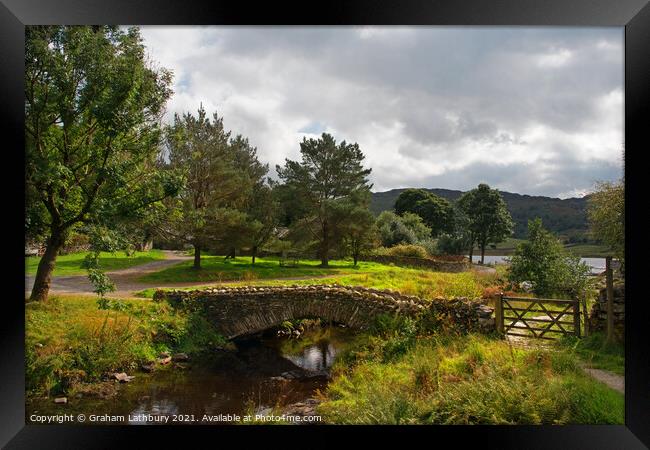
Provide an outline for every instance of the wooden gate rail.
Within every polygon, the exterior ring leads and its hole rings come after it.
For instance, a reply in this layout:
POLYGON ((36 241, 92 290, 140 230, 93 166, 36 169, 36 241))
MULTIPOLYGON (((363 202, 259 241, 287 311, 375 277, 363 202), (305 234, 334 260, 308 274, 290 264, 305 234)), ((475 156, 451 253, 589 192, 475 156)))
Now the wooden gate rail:
POLYGON ((554 299, 519 297, 511 297, 500 294, 496 302, 495 312, 498 331, 502 334, 507 335, 552 340, 558 339, 554 337, 544 336, 548 333, 557 333, 565 335, 574 335, 580 338, 580 303, 578 298, 570 299, 554 299), (524 317, 528 312, 544 312, 547 318, 524 317), (546 308, 545 303, 549 303, 560 306, 565 305, 560 311, 546 308), (528 302, 528 307, 514 307, 511 302, 528 302), (529 331, 532 335, 512 332, 517 329, 529 331), (568 315, 573 316, 573 321, 559 320, 568 315), (505 316, 505 311, 513 312, 514 316, 505 316), (566 329, 563 325, 573 325, 573 330, 566 329), (530 325, 538 325, 536 328, 530 325), (555 325, 558 329, 552 329, 555 325), (504 322, 508 319, 509 323, 504 322), (549 324, 544 326, 541 324, 549 324))

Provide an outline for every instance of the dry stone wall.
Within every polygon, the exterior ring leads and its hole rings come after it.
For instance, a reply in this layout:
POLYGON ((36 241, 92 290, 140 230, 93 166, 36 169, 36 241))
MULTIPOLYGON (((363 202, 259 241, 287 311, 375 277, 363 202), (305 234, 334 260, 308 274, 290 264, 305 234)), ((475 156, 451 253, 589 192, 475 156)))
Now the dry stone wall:
POLYGON ((221 287, 190 291, 156 291, 154 301, 167 301, 176 307, 200 312, 213 322, 219 331, 229 339, 239 336, 258 332, 278 325, 287 320, 314 317, 345 324, 351 328, 366 330, 373 322, 375 317, 383 313, 401 314, 413 317, 427 313, 462 331, 478 331, 489 332, 494 330, 493 310, 479 301, 462 298, 449 299, 437 298, 428 300, 401 294, 396 291, 333 285, 314 285, 308 286, 256 287, 221 287))
MULTIPOLYGON (((614 325, 614 335, 616 339, 622 342, 624 340, 625 328, 625 285, 621 282, 615 282, 613 288, 613 301, 614 325)), ((601 288, 596 302, 592 307, 589 319, 589 332, 597 331, 602 332, 607 332, 607 292, 606 288, 601 288)))

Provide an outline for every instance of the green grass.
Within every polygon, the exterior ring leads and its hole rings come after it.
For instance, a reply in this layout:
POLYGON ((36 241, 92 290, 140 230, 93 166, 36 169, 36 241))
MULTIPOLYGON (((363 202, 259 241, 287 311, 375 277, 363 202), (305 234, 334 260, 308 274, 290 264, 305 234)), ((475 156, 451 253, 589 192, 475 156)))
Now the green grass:
POLYGON ((193 269, 193 261, 186 261, 177 265, 141 277, 139 281, 148 282, 214 282, 238 280, 247 281, 258 279, 300 277, 325 276, 346 273, 355 273, 379 270, 381 264, 372 262, 361 262, 355 267, 351 261, 332 260, 328 268, 319 267, 321 261, 313 260, 300 260, 298 267, 281 267, 277 258, 257 258, 254 267, 251 263, 251 257, 238 257, 233 260, 224 260, 224 256, 202 256, 201 261, 201 269, 193 269))
POLYGON ((624 424, 624 396, 583 374, 574 353, 539 349, 529 350, 512 348, 507 342, 479 335, 417 335, 407 329, 391 331, 382 335, 364 335, 350 352, 335 364, 334 378, 323 395, 318 411, 326 422, 340 424, 624 424))
MULTIPOLYGON (((124 269, 166 258, 161 250, 152 250, 147 252, 135 252, 132 256, 128 256, 123 252, 110 253, 101 251, 99 259, 99 265, 102 270, 109 271, 124 269)), ((77 252, 69 254, 57 256, 55 269, 53 275, 56 276, 64 276, 85 275, 86 271, 82 266, 84 259, 88 252, 77 252)), ((41 257, 26 257, 25 269, 27 274, 35 274, 41 257)))
POLYGON ((560 341, 560 345, 567 351, 572 352, 579 357, 590 367, 609 371, 621 375, 625 375, 625 353, 623 344, 619 343, 615 343, 607 344, 606 337, 603 333, 595 333, 584 338, 578 339, 571 337, 566 337, 560 341))
POLYGON ((95 296, 56 295, 43 302, 27 302, 25 306, 26 330, 26 392, 30 395, 71 394, 80 386, 98 382, 108 373, 121 372, 134 373, 143 362, 154 360, 161 351, 175 351, 196 354, 217 345, 223 344, 224 340, 204 318, 193 313, 175 310, 170 305, 146 300, 112 300, 121 310, 99 310, 95 296))
MULTIPOLYGON (((318 268, 308 264, 294 269, 277 268, 272 261, 265 263, 273 266, 267 269, 262 267, 259 272, 255 269, 254 275, 242 275, 238 282, 227 284, 231 286, 271 286, 294 285, 333 284, 349 286, 361 286, 382 289, 392 289, 408 295, 416 295, 423 298, 444 297, 461 297, 476 298, 481 297, 486 289, 500 284, 500 275, 487 274, 473 271, 457 273, 445 273, 413 268, 400 267, 370 262, 360 262, 356 269, 347 262, 336 262, 334 267, 327 269, 318 268), (297 280, 286 280, 279 279, 268 280, 261 279, 282 274, 288 276, 320 276, 323 271, 334 276, 322 278, 313 278, 297 280)), ((158 275, 164 272, 185 274, 193 269, 183 269, 176 266, 151 275, 158 275)), ((138 296, 152 298, 156 288, 151 288, 138 292, 138 296)), ((234 270, 229 273, 233 276, 239 270, 249 270, 250 266, 236 264, 234 270)), ((148 274, 142 280, 154 281, 148 274)), ((200 289, 199 285, 188 289, 200 289)))

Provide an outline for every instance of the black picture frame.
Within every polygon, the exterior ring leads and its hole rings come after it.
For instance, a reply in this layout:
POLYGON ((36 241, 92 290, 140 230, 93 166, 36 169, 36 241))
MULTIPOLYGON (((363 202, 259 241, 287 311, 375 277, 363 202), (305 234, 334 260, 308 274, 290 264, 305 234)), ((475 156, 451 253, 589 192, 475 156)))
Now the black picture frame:
MULTIPOLYGON (((276 441, 280 445, 314 445, 320 443, 312 433, 369 432, 376 438, 408 443, 441 443, 450 438, 454 447, 472 440, 483 448, 630 449, 650 447, 650 375, 647 347, 648 300, 643 297, 642 252, 648 240, 644 228, 643 159, 648 143, 645 137, 650 103, 650 7, 647 0, 400 0, 363 0, 314 3, 289 1, 256 3, 215 0, 148 0, 140 1, 116 0, 104 2, 97 0, 0 0, 0 109, 5 130, 2 141, 4 168, 2 179, 4 200, 11 200, 12 212, 2 219, 7 230, 4 241, 7 286, 3 297, 0 354, 0 445, 9 448, 105 448, 128 447, 137 439, 143 439, 148 447, 161 443, 167 448, 175 442, 192 443, 204 438, 216 445, 225 445, 224 432, 230 432, 240 445, 251 438, 262 436, 272 443, 266 433, 277 434, 277 439, 286 439, 285 434, 302 433, 301 441, 276 441), (24 378, 24 303, 19 281, 24 279, 23 241, 16 239, 24 228, 24 173, 17 168, 24 162, 24 110, 23 87, 24 63, 24 26, 38 24, 251 25, 262 24, 291 25, 485 25, 544 26, 608 26, 625 27, 625 111, 626 253, 626 359, 625 426, 570 426, 504 427, 500 426, 412 427, 216 427, 139 427, 59 425, 25 425, 24 378), (425 441, 413 441, 411 433, 426 433, 425 441)), ((348 438, 340 438, 322 443, 338 445, 348 438)))

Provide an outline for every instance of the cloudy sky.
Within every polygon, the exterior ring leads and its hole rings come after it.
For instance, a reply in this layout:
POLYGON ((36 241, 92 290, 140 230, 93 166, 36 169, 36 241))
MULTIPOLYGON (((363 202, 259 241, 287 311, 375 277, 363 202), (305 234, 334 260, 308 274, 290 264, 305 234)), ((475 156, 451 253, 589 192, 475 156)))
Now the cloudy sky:
POLYGON ((141 27, 151 58, 175 73, 175 93, 168 106, 168 121, 175 112, 197 111, 201 101, 209 113, 218 112, 227 128, 247 136, 272 169, 286 158, 299 159, 299 144, 303 137, 316 137, 326 131, 339 141, 358 142, 372 171, 373 191, 405 187, 432 187, 467 190, 483 181, 503 191, 558 197, 583 196, 597 180, 617 180, 622 173, 623 124, 623 28, 473 27, 141 27))

